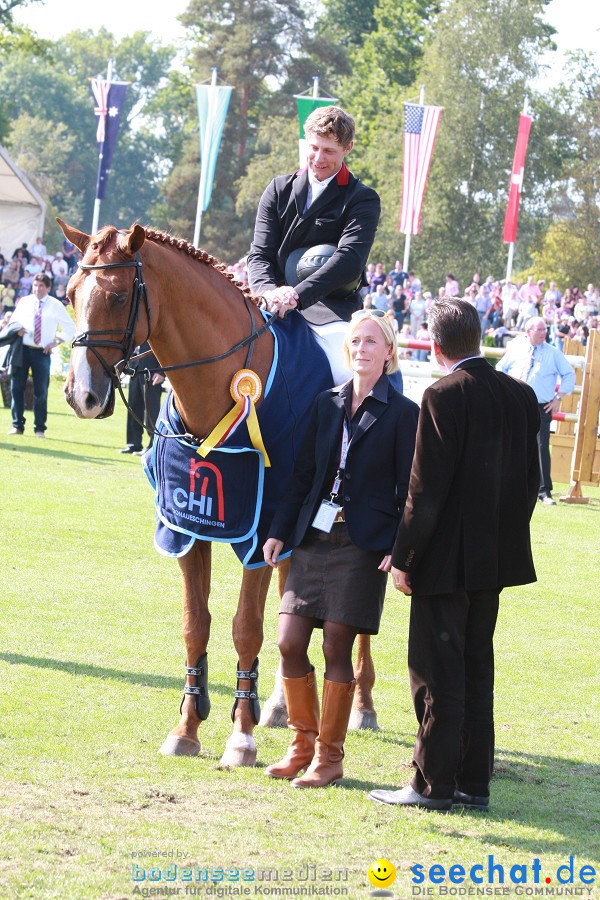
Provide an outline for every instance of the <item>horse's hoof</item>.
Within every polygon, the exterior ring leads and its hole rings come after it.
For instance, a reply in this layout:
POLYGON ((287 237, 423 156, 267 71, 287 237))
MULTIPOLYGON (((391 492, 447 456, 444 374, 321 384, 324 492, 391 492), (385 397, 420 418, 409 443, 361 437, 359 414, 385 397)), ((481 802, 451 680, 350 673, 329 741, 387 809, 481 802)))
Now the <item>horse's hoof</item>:
POLYGON ((369 710, 353 709, 349 721, 349 730, 371 730, 375 731, 379 730, 376 712, 373 710, 369 710))
POLYGON ((224 769, 242 767, 251 767, 256 764, 257 752, 256 746, 253 737, 247 734, 233 733, 227 740, 225 750, 217 768, 224 769))
POLYGON ((241 767, 252 767, 256 765, 257 750, 232 750, 226 749, 219 763, 218 769, 227 769, 241 767))
POLYGON ((273 728, 286 727, 287 723, 287 709, 284 705, 269 704, 268 700, 264 707, 258 724, 261 726, 273 728))
POLYGON ((169 734, 165 740, 159 751, 162 755, 169 756, 197 756, 200 751, 200 743, 185 737, 169 734))

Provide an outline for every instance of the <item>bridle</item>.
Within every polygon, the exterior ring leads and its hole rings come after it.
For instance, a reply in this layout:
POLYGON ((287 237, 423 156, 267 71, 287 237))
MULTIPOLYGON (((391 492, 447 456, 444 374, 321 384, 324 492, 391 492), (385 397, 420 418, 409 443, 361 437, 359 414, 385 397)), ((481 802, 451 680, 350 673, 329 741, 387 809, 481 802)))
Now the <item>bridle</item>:
POLYGON ((72 348, 81 347, 91 350, 100 363, 110 379, 114 387, 120 388, 120 377, 132 357, 135 344, 135 331, 139 317, 140 308, 143 301, 146 312, 148 325, 147 341, 150 336, 151 330, 151 314, 146 285, 142 275, 142 262, 138 252, 134 260, 112 263, 90 265, 80 263, 79 268, 86 271, 104 269, 127 268, 135 267, 136 271, 133 283, 131 301, 128 320, 125 331, 105 329, 101 330, 89 330, 75 336, 72 343, 72 348), (102 355, 98 352, 98 348, 117 349, 123 356, 115 365, 110 366, 102 355), (108 335, 121 335, 121 340, 108 339, 108 335))
MULTIPOLYGON (((142 304, 145 308, 148 326, 146 341, 151 337, 151 314, 147 288, 142 276, 142 261, 137 251, 134 260, 121 262, 94 264, 79 264, 79 268, 83 271, 135 267, 136 271, 132 287, 131 301, 127 325, 124 331, 107 329, 97 330, 89 330, 75 336, 72 343, 73 348, 79 347, 91 350, 102 366, 109 378, 112 386, 117 389, 128 411, 141 426, 146 428, 129 405, 122 389, 121 378, 123 374, 135 375, 137 371, 128 365, 131 361, 142 358, 147 353, 132 355, 135 347, 135 332, 142 304), (111 366, 98 351, 99 348, 116 349, 122 353, 122 358, 111 366), (122 335, 120 340, 109 339, 110 335, 122 335)), ((160 367, 160 371, 165 372, 208 364, 223 360, 244 348, 248 348, 244 368, 249 368, 255 340, 269 329, 273 322, 278 317, 278 313, 274 313, 257 329, 246 295, 242 296, 250 318, 251 332, 249 336, 243 339, 221 354, 186 363, 160 367)), ((152 434, 164 437, 182 437, 197 444, 202 441, 189 433, 179 435, 157 432, 153 422, 152 434)), ((144 369, 143 372, 147 388, 156 369, 144 369)))

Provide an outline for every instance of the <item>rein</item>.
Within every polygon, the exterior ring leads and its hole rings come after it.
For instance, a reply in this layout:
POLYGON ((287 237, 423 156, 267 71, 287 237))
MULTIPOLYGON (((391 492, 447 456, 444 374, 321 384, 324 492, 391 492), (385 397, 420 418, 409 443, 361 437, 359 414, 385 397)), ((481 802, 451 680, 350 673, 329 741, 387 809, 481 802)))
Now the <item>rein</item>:
MULTIPOLYGON (((133 355, 135 344, 135 333, 142 301, 145 307, 148 324, 148 331, 145 341, 149 340, 151 333, 151 315, 147 289, 142 274, 142 262, 138 251, 134 260, 121 262, 90 265, 80 263, 79 268, 83 270, 91 270, 136 267, 136 273, 133 281, 131 303, 128 321, 125 331, 115 330, 95 330, 83 332, 73 338, 72 347, 82 347, 91 350, 99 361, 110 379, 112 386, 117 389, 126 408, 133 417, 149 434, 166 438, 183 438, 192 443, 201 444, 203 439, 199 439, 187 432, 180 434, 165 434, 156 430, 154 422, 149 430, 131 408, 123 391, 121 381, 122 374, 136 375, 136 371, 127 364, 141 358, 147 353, 133 355), (124 357, 111 367, 99 352, 98 348, 118 349, 124 357), (97 335, 120 335, 121 341, 91 337, 97 335)), ((161 367, 160 371, 166 372, 218 362, 229 357, 245 347, 248 347, 245 368, 249 367, 255 341, 270 328, 279 313, 273 313, 258 330, 246 297, 242 296, 251 321, 251 333, 228 350, 217 355, 190 362, 161 367)), ((153 372, 159 370, 143 369, 147 389, 153 372)), ((147 407, 147 394, 144 401, 147 407)))

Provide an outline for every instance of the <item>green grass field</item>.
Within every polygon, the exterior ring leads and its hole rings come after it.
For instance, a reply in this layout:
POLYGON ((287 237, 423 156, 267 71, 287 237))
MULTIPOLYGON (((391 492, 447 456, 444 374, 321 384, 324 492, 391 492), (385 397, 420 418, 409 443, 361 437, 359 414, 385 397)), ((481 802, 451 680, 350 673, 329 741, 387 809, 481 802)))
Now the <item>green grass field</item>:
MULTIPOLYGON (((161 558, 153 549, 153 499, 138 458, 119 456, 125 433, 125 411, 119 406, 113 419, 95 422, 78 421, 63 401, 61 383, 52 382, 47 440, 8 438, 9 410, 0 413, 0 456, 2 487, 2 600, 0 630, 0 898, 123 898, 136 895, 132 864, 142 868, 178 866, 270 870, 270 883, 222 881, 212 896, 262 896, 310 885, 329 889, 330 896, 369 897, 368 867, 381 856, 395 864, 399 875, 389 889, 395 898, 413 897, 411 866, 487 865, 490 855, 505 868, 505 886, 513 896, 509 867, 526 864, 530 887, 534 858, 541 859, 541 885, 574 855, 575 885, 581 865, 599 865, 598 754, 598 570, 600 491, 586 488, 593 501, 587 506, 538 507, 532 520, 538 583, 504 592, 496 641, 497 765, 489 814, 464 812, 442 815, 375 805, 366 798, 370 787, 403 785, 408 779, 415 727, 406 668, 408 602, 390 589, 380 635, 373 642, 377 677, 375 697, 381 731, 348 735, 344 788, 303 792, 265 778, 264 767, 279 757, 288 741, 285 730, 255 729, 260 758, 256 768, 224 772, 216 768, 229 731, 236 658, 230 635, 240 570, 230 547, 216 546, 211 607, 213 627, 209 652, 212 713, 202 729, 202 753, 197 759, 163 758, 157 750, 176 721, 182 692, 181 588, 177 562, 161 558), (132 854, 171 853, 160 858, 132 854), (326 881, 327 867, 339 881, 326 881)), ((268 601, 259 690, 263 699, 270 694, 277 661, 276 639, 277 599, 273 588, 268 601)), ((144 881, 139 888, 170 886, 186 897, 186 882, 144 881)), ((209 885, 193 882, 191 889, 209 897, 209 885)), ((322 673, 318 644, 313 655, 322 673)), ((461 889, 478 887, 467 878, 461 889)))

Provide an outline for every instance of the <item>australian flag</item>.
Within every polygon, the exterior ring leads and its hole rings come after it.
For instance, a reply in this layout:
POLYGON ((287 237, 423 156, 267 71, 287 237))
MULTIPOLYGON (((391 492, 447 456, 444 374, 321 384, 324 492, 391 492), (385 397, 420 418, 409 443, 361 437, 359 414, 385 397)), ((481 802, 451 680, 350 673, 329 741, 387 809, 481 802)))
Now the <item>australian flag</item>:
POLYGON ((124 104, 127 85, 127 82, 110 82, 99 78, 92 80, 92 89, 96 103, 95 114, 98 118, 97 140, 99 147, 99 160, 96 193, 96 199, 101 200, 105 198, 107 182, 117 138, 121 115, 124 104))

